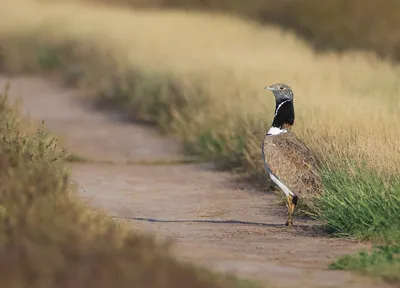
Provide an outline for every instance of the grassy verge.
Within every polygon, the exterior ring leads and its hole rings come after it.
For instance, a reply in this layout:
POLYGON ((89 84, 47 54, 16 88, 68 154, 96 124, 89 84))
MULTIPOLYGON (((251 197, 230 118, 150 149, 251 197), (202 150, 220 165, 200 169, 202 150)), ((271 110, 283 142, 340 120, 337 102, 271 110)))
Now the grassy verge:
POLYGON ((336 270, 346 270, 359 271, 363 273, 380 277, 390 282, 400 282, 400 277, 399 273, 400 267, 400 246, 375 246, 372 252, 362 251, 355 255, 342 257, 330 265, 330 268, 336 270))
POLYGON ((321 169, 326 192, 313 212, 316 217, 324 221, 335 233, 393 243, 399 242, 398 224, 400 188, 398 178, 400 164, 399 131, 400 126, 399 115, 400 68, 368 54, 356 53, 315 55, 309 47, 293 35, 229 17, 188 12, 133 11, 70 3, 38 3, 27 0, 19 0, 2 8, 0 30, 1 64, 6 71, 58 71, 67 83, 85 88, 101 105, 114 108, 133 117, 155 123, 166 132, 173 133, 185 142, 187 152, 215 162, 222 168, 241 172, 265 187, 267 182, 260 159, 260 142, 271 121, 274 106, 273 95, 265 95, 264 86, 276 82, 286 82, 294 88, 297 119, 294 131, 316 154, 324 165, 321 169))
POLYGON ((390 282, 400 283, 399 273, 400 269, 400 221, 398 216, 400 199, 400 180, 399 175, 379 175, 364 166, 350 165, 350 169, 346 170, 330 167, 325 167, 322 172, 324 187, 324 196, 318 199, 318 208, 317 217, 323 220, 333 232, 341 236, 354 236, 360 239, 367 239, 373 242, 382 243, 370 252, 362 251, 355 255, 348 255, 341 257, 332 263, 328 268, 336 270, 349 270, 378 277, 390 282))
POLYGON ((31 133, 25 133, 30 125, 17 114, 15 109, 8 105, 6 95, 0 93, 0 268, 0 286, 6 287, 165 287, 257 287, 253 283, 212 273, 203 269, 177 262, 169 253, 167 248, 158 244, 149 236, 139 235, 123 224, 115 222, 102 214, 87 208, 76 199, 69 185, 69 174, 64 165, 68 154, 57 147, 57 141, 41 129, 31 133))

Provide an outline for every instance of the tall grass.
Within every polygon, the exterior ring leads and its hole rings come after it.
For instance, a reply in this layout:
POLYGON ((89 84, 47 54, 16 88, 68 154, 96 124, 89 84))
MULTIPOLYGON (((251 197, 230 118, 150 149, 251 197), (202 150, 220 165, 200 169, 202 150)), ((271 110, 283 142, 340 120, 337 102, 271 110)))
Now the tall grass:
POLYGON ((400 70, 398 66, 381 60, 370 54, 356 53, 316 55, 308 46, 293 35, 274 28, 268 28, 252 22, 245 22, 230 16, 207 15, 202 13, 169 11, 133 11, 81 4, 36 2, 27 0, 19 0, 2 6, 0 30, 3 69, 10 71, 48 71, 49 67, 61 73, 68 82, 84 87, 104 105, 118 108, 132 116, 156 123, 166 131, 175 134, 185 142, 188 152, 200 154, 226 168, 235 169, 266 183, 266 177, 261 165, 259 144, 272 120, 275 99, 262 89, 267 84, 285 82, 294 88, 296 116, 294 131, 316 154, 325 165, 322 172, 327 193, 316 215, 341 234, 362 235, 358 232, 365 229, 364 238, 390 234, 387 228, 400 209, 399 203, 395 201, 388 210, 388 203, 399 198, 400 190, 396 176, 400 169, 399 115, 400 70), (385 223, 363 220, 375 213, 385 223), (340 220, 348 211, 352 216, 346 223, 340 220), (361 204, 367 206, 363 213, 355 213, 361 204), (335 207, 344 201, 348 201, 340 210, 335 207), (365 198, 368 194, 376 202, 368 202, 365 198), (359 223, 356 230, 348 223, 359 223), (376 189, 384 189, 389 198, 376 189))
POLYGON ((291 30, 308 41, 317 51, 332 50, 339 51, 355 49, 373 51, 379 55, 398 61, 400 60, 400 40, 398 33, 400 26, 400 21, 398 16, 400 5, 398 0, 385 0, 381 1, 369 0, 279 0, 250 0, 246 1, 236 0, 216 0, 212 1, 194 0, 117 0, 110 1, 104 0, 75 0, 80 1, 109 4, 113 6, 147 8, 169 9, 173 8, 230 13, 267 24, 273 24, 291 30))

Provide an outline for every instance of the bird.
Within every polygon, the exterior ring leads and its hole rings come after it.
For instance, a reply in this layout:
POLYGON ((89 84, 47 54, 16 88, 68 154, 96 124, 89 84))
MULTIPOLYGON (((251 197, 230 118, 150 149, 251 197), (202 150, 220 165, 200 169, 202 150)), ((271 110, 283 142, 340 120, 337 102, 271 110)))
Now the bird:
POLYGON ((285 226, 293 226, 293 216, 299 197, 306 202, 312 199, 316 195, 322 193, 322 185, 321 178, 318 172, 318 164, 317 159, 310 149, 301 141, 295 135, 291 130, 295 120, 294 101, 294 95, 292 90, 287 84, 279 83, 264 87, 264 89, 271 91, 275 97, 275 110, 272 124, 265 136, 261 146, 262 161, 264 162, 264 166, 271 180, 286 196, 287 200, 288 215, 285 226))

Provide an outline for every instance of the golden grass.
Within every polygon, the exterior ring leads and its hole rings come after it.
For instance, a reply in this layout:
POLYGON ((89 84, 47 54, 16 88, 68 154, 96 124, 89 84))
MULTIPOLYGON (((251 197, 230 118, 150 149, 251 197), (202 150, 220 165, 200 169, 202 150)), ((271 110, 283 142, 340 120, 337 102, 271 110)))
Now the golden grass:
MULTIPOLYGON (((368 165, 380 171, 397 172, 400 165, 399 131, 400 125, 398 119, 400 84, 400 69, 371 55, 356 53, 315 55, 307 45, 290 33, 284 33, 278 29, 266 28, 255 23, 242 21, 232 17, 189 12, 130 11, 78 4, 56 3, 37 3, 27 0, 19 0, 7 4, 3 2, 0 14, 2 21, 0 25, 1 37, 30 33, 42 41, 61 43, 76 42, 79 49, 94 47, 110 51, 117 67, 113 74, 122 76, 125 71, 131 69, 156 75, 166 75, 180 80, 186 95, 197 95, 191 90, 194 86, 202 89, 202 97, 208 98, 202 110, 188 100, 187 111, 192 117, 191 123, 181 123, 178 112, 174 120, 174 131, 189 140, 196 138, 199 130, 212 126, 215 134, 235 135, 236 131, 249 130, 255 139, 254 151, 248 151, 250 163, 259 161, 259 137, 271 122, 274 105, 274 97, 262 89, 265 85, 277 82, 285 82, 293 88, 295 95, 296 122, 294 130, 319 156, 326 160, 338 161, 348 157, 367 160, 368 165)), ((92 77, 89 83, 99 86, 108 84, 92 77)))
POLYGON ((166 9, 175 8, 229 13, 256 20, 262 23, 273 24, 293 30, 299 35, 307 39, 314 48, 321 51, 328 49, 340 50, 367 49, 385 57, 399 61, 400 57, 398 32, 400 25, 400 20, 398 13, 400 6, 400 2, 396 0, 385 0, 381 1, 371 0, 282 0, 278 1, 274 0, 216 0, 212 1, 194 0, 74 0, 84 2, 105 3, 111 6, 115 6, 139 8, 151 8, 166 9))

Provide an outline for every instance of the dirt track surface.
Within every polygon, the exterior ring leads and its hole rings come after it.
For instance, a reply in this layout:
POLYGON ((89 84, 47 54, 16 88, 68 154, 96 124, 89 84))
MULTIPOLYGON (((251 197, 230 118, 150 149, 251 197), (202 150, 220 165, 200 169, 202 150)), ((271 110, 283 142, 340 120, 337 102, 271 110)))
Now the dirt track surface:
POLYGON ((238 183, 231 174, 214 171, 211 164, 139 165, 131 164, 140 161, 155 160, 170 161, 181 157, 179 143, 173 139, 163 137, 149 127, 125 121, 114 115, 109 115, 95 110, 79 100, 78 91, 61 87, 56 83, 36 77, 0 77, 1 89, 8 79, 11 83, 11 99, 22 98, 24 110, 34 119, 44 120, 47 127, 65 139, 72 151, 94 160, 92 163, 71 164, 73 180, 77 182, 79 192, 90 204, 103 209, 116 218, 131 221, 134 228, 144 233, 154 233, 160 240, 169 239, 174 241, 173 250, 179 259, 190 261, 226 272, 232 272, 247 278, 256 279, 275 287, 389 287, 384 284, 370 278, 348 272, 327 270, 327 265, 339 255, 351 253, 368 246, 353 241, 329 238, 319 233, 312 223, 296 218, 292 229, 284 227, 286 212, 284 207, 279 207, 273 194, 255 190, 246 184, 238 183))

